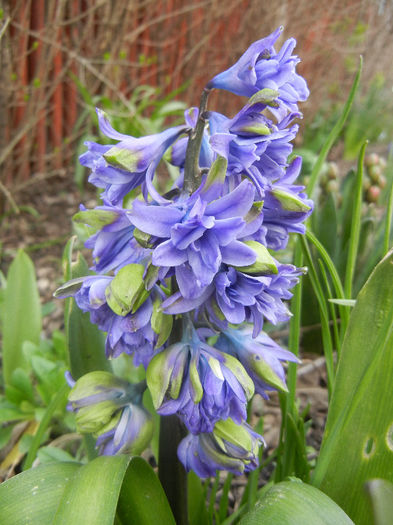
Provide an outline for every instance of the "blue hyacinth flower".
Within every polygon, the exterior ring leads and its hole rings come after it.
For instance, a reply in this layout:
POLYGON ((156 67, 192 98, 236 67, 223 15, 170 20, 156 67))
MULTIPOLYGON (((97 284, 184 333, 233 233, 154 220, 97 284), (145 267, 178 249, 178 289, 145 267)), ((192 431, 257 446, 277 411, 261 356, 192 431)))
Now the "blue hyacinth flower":
POLYGON ((217 341, 215 346, 224 352, 227 352, 236 357, 243 365, 254 382, 256 392, 266 399, 268 398, 268 392, 275 390, 287 392, 287 388, 285 380, 285 372, 282 364, 284 361, 299 362, 294 354, 282 348, 266 334, 262 332, 254 339, 251 327, 246 326, 240 330, 229 329, 222 332, 217 341))
POLYGON ((204 478, 214 476, 218 470, 226 470, 236 475, 240 475, 254 469, 258 466, 258 453, 260 445, 265 443, 262 437, 254 431, 246 422, 239 426, 230 419, 216 423, 212 432, 196 435, 190 434, 183 439, 178 448, 178 456, 187 471, 193 470, 199 477, 204 478))
POLYGON ((211 432, 217 420, 231 418, 239 424, 246 419, 246 404, 253 394, 253 384, 238 360, 227 354, 222 353, 202 341, 197 334, 190 321, 186 320, 182 341, 168 347, 153 357, 147 370, 147 384, 152 395, 154 406, 160 415, 178 414, 191 433, 211 432))
POLYGON ((155 189, 153 185, 153 178, 158 165, 167 149, 187 130, 186 125, 168 129, 158 134, 137 138, 120 133, 113 129, 103 111, 97 109, 99 124, 102 133, 108 137, 120 141, 115 145, 103 145, 91 142, 85 143, 89 151, 80 156, 80 163, 92 170, 88 180, 97 187, 103 188, 102 198, 114 205, 121 203, 124 196, 132 190, 142 185, 157 202, 165 201, 155 189))
POLYGON ((74 381, 69 373, 65 376, 72 389, 68 397, 69 401, 68 409, 75 413, 77 430, 82 433, 91 433, 97 438, 96 445, 102 455, 112 455, 121 453, 138 454, 144 450, 151 439, 153 431, 152 417, 142 405, 142 395, 146 387, 146 383, 132 384, 117 377, 110 373, 102 371, 96 371, 89 373, 74 381))
POLYGON ((146 204, 138 200, 134 201, 131 221, 139 230, 156 238, 156 244, 152 253, 152 265, 174 269, 178 286, 184 298, 200 296, 213 279, 222 263, 242 265, 254 264, 256 255, 252 248, 238 240, 247 225, 244 219, 254 203, 255 189, 251 182, 245 180, 236 189, 220 198, 208 203, 196 193, 184 200, 180 199, 165 206, 158 206, 146 204))
POLYGON ((279 108, 269 108, 272 112, 281 117, 285 115, 287 111, 297 111, 297 102, 306 100, 310 94, 305 80, 296 73, 296 66, 299 61, 297 56, 291 55, 297 42, 292 38, 286 41, 279 52, 275 51, 274 45, 284 29, 280 27, 267 37, 253 43, 234 65, 225 71, 218 74, 207 84, 207 88, 219 88, 240 95, 250 97, 259 91, 268 88, 279 92, 278 100, 279 108))

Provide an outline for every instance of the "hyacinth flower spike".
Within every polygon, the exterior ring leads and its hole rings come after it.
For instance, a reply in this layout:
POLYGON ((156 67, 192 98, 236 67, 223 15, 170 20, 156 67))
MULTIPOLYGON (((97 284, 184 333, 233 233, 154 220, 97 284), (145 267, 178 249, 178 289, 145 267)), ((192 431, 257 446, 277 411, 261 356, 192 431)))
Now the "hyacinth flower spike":
POLYGON ((171 128, 151 136, 137 138, 115 131, 103 111, 97 110, 100 129, 104 135, 117 143, 108 146, 89 141, 80 162, 91 169, 89 180, 101 190, 102 203, 93 210, 81 209, 74 219, 88 226, 91 234, 85 245, 92 250, 94 275, 79 277, 60 287, 57 297, 74 297, 77 304, 106 335, 106 356, 115 359, 122 353, 133 357, 135 366, 142 364, 146 371, 146 381, 135 386, 102 372, 93 372, 75 382, 71 380, 70 406, 75 413, 79 430, 94 433, 101 454, 138 453, 147 443, 151 433, 151 419, 141 402, 142 392, 147 386, 158 414, 171 417, 160 428, 176 425, 176 438, 163 438, 159 454, 159 470, 170 469, 167 479, 178 478, 180 469, 176 465, 176 453, 187 471, 193 470, 201 477, 208 477, 222 469, 240 475, 258 466, 258 451, 264 440, 247 425, 247 405, 255 392, 266 398, 272 390, 287 392, 284 367, 286 362, 297 362, 297 358, 262 331, 266 321, 275 324, 288 320, 290 314, 286 302, 303 269, 280 262, 277 252, 286 246, 291 232, 305 233, 304 222, 314 207, 297 182, 301 167, 301 158, 289 160, 298 126, 293 119, 299 118, 298 103, 308 97, 307 84, 295 71, 299 60, 293 53, 296 41, 291 38, 275 49, 283 28, 279 28, 270 35, 252 44, 234 65, 211 80, 203 91, 199 108, 191 108, 185 112, 185 125, 171 128), (222 89, 250 99, 236 115, 226 116, 206 109, 211 89, 222 89), (173 163, 173 182, 160 194, 154 183, 158 166, 164 156, 173 163), (187 429, 191 433, 181 441, 178 436, 187 429))

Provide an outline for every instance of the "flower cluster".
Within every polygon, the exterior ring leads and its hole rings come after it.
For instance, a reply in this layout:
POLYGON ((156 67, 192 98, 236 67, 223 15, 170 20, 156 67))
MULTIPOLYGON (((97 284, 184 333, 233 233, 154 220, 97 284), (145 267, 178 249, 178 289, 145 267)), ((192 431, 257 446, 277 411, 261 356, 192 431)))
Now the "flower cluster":
MULTIPOLYGON (((274 46, 282 31, 281 27, 269 36, 252 44, 236 64, 210 81, 203 92, 200 107, 185 111, 185 124, 151 136, 136 138, 116 132, 101 109, 97 111, 100 128, 103 134, 117 142, 113 146, 89 142, 80 162, 91 170, 89 181, 101 190, 102 204, 91 211, 82 207, 74 219, 89 226, 93 232, 85 245, 92 250, 95 274, 66 283, 57 291, 60 297, 74 296, 78 305, 106 335, 106 356, 116 357, 123 353, 133 356, 136 365, 142 364, 146 370, 146 383, 157 411, 162 415, 177 414, 190 433, 180 444, 178 454, 186 469, 192 469, 202 477, 213 475, 218 468, 240 474, 258 465, 258 447, 264 440, 247 425, 246 405, 256 391, 265 398, 271 390, 286 391, 283 363, 297 359, 262 331, 265 320, 274 324, 288 320, 290 313, 285 305, 302 270, 278 261, 274 253, 286 247, 291 232, 305 233, 304 222, 314 207, 296 181, 301 168, 301 157, 291 158, 293 140, 298 130, 299 102, 307 99, 308 89, 304 79, 296 73, 297 56, 292 55, 296 41, 288 39, 277 53, 274 46), (219 113, 206 111, 208 94, 212 89, 223 89, 249 98, 243 109, 231 118, 219 113), (166 193, 159 192, 155 179, 157 167, 164 158, 178 168, 178 176, 166 193)), ((105 454, 122 451, 145 419, 142 406, 128 401, 123 405, 105 389, 106 394, 79 399, 77 390, 69 398, 80 420, 91 404, 100 403, 93 409, 98 419, 99 407, 109 396, 117 414, 108 429, 99 433, 97 444, 105 454)))

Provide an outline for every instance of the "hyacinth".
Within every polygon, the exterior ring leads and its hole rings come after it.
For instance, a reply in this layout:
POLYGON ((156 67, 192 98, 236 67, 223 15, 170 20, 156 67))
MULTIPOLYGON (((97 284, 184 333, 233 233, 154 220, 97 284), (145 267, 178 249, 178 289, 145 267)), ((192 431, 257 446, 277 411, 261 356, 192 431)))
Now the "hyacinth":
POLYGON ((307 82, 295 71, 299 60, 293 53, 296 41, 289 39, 276 51, 277 41, 282 31, 281 27, 269 36, 254 43, 234 65, 208 82, 202 95, 200 107, 187 109, 184 124, 147 137, 132 137, 116 131, 103 111, 97 110, 100 131, 114 144, 86 143, 87 149, 79 161, 91 170, 89 181, 101 190, 102 203, 92 210, 81 207, 73 220, 86 225, 90 234, 84 246, 92 251, 92 274, 71 280, 58 290, 57 297, 74 297, 77 304, 106 335, 106 356, 111 359, 125 353, 146 370, 146 382, 131 387, 106 376, 78 380, 69 396, 80 430, 95 432, 100 453, 107 454, 135 451, 147 444, 151 421, 141 401, 141 390, 149 388, 155 409, 162 417, 175 414, 190 433, 179 445, 178 455, 185 468, 205 478, 220 469, 240 474, 258 466, 258 450, 264 440, 247 425, 247 405, 254 393, 266 398, 272 390, 287 392, 284 363, 297 361, 296 357, 263 332, 265 323, 277 324, 287 321, 291 315, 287 303, 303 269, 281 262, 278 252, 286 247, 291 233, 305 233, 305 222, 314 205, 297 182, 301 169, 301 158, 293 156, 293 141, 298 131, 299 103, 308 98, 307 82), (211 89, 222 89, 247 98, 245 105, 235 116, 207 110, 207 99, 211 89), (172 185, 160 192, 155 184, 157 169, 163 159, 171 164, 172 185))
POLYGON ((254 392, 253 384, 240 362, 229 355, 221 353, 201 340, 189 319, 185 318, 182 341, 168 347, 153 358, 147 370, 147 382, 153 398, 153 402, 158 412, 163 415, 178 414, 188 429, 194 434, 211 432, 216 422, 230 417, 239 424, 246 419, 246 407, 254 392))
POLYGON ((102 455, 113 455, 117 453, 139 454, 146 447, 152 437, 153 429, 151 416, 141 403, 143 392, 145 388, 144 383, 132 384, 104 371, 89 372, 75 382, 69 374, 65 377, 72 389, 69 395, 69 404, 68 408, 76 413, 76 422, 78 431, 82 433, 92 433, 97 439, 96 445, 102 455))
POLYGON ((187 472, 193 470, 199 477, 204 478, 215 475, 217 470, 225 470, 239 475, 245 472, 255 469, 258 465, 258 452, 260 444, 263 444, 263 438, 258 434, 252 430, 250 426, 245 423, 241 425, 236 425, 230 418, 217 423, 212 432, 195 435, 191 434, 182 440, 179 446, 178 455, 187 472))
POLYGON ((287 110, 297 111, 297 101, 304 101, 310 96, 305 80, 295 72, 296 65, 300 60, 291 54, 297 42, 292 38, 286 41, 278 53, 274 50, 274 45, 282 32, 282 25, 267 37, 253 43, 235 64, 227 70, 215 76, 208 84, 208 88, 218 88, 226 90, 238 95, 250 96, 266 87, 278 91, 279 95, 278 99, 279 105, 276 112, 281 114, 287 110))

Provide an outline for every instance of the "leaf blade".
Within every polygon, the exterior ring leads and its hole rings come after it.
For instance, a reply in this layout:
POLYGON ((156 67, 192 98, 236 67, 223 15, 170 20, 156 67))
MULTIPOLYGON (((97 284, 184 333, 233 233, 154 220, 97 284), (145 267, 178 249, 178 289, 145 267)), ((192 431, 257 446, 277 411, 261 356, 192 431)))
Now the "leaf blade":
POLYGON ((23 250, 19 250, 18 254, 10 266, 7 277, 7 285, 4 294, 3 333, 3 371, 5 384, 9 384, 13 371, 17 368, 29 369, 27 362, 22 351, 23 341, 30 341, 35 344, 39 344, 42 324, 41 308, 37 286, 34 266, 30 258, 23 250))
POLYGON ((391 292, 393 281, 393 251, 390 251, 375 269, 359 294, 352 312, 342 348, 341 356, 337 371, 335 386, 329 410, 323 443, 313 478, 313 484, 323 490, 347 511, 355 522, 359 524, 371 523, 371 514, 362 486, 366 480, 373 477, 381 477, 393 482, 393 471, 390 467, 393 447, 393 424, 392 420, 393 404, 388 386, 393 370, 393 298, 391 292))

